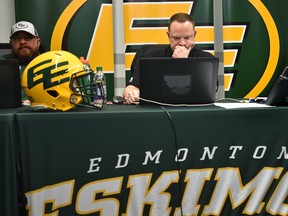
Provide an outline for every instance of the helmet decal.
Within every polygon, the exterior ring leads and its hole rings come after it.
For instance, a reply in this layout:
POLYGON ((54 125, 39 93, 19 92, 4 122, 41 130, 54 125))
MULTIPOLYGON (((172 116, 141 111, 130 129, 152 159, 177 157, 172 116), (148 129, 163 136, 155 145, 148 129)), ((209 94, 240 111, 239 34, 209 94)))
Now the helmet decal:
POLYGON ((61 78, 61 74, 62 75, 68 72, 68 67, 63 69, 53 73, 52 71, 56 68, 61 67, 66 65, 68 66, 68 61, 60 62, 56 64, 48 64, 52 62, 52 58, 47 60, 43 61, 32 67, 28 69, 27 74, 28 88, 30 89, 37 85, 41 83, 43 83, 43 88, 44 90, 54 86, 56 86, 60 84, 65 82, 69 82, 70 78, 68 77, 61 78), (56 77, 60 77, 53 82, 52 79, 56 77), (42 67, 45 66, 44 68, 42 67))

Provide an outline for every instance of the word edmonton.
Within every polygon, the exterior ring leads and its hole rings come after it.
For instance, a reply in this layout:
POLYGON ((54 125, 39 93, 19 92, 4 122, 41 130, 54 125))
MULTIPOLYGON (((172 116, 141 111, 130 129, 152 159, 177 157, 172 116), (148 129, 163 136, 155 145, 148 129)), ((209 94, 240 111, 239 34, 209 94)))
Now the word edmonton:
MULTIPOLYGON (((144 160, 141 162, 143 166, 150 164, 150 163, 159 164, 161 160, 161 156, 166 153, 162 150, 158 150, 155 154, 150 151, 145 152, 144 160)), ((213 147, 203 147, 203 154, 199 158, 200 161, 213 160, 218 149, 218 145, 213 147)), ((118 158, 116 166, 113 168, 117 169, 124 168, 128 166, 131 155, 127 153, 125 154, 118 154, 117 156, 118 158)), ((251 154, 252 159, 257 160, 262 159, 265 155, 267 151, 267 146, 257 146, 251 154)), ((95 158, 90 158, 90 165, 87 173, 100 172, 100 164, 102 160, 102 157, 95 158)), ((180 150, 179 148, 175 157, 175 162, 185 162, 189 156, 189 148, 181 148, 180 150)), ((231 153, 227 156, 229 160, 233 160, 237 158, 237 153, 243 150, 243 146, 230 146, 229 151, 231 153)), ((288 155, 287 146, 282 146, 276 159, 279 160, 288 160, 288 155)), ((226 154, 222 154, 222 156, 224 155, 226 154)), ((247 155, 244 156, 248 157, 247 155)))

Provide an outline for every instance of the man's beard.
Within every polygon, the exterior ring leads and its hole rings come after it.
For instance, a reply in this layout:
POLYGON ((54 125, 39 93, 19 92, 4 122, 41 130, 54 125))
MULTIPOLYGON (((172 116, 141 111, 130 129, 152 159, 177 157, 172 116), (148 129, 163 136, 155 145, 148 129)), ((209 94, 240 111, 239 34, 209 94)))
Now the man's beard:
POLYGON ((35 52, 28 47, 24 47, 22 48, 18 48, 21 49, 17 51, 21 51, 19 52, 15 51, 12 51, 12 56, 17 59, 19 60, 19 64, 22 65, 28 65, 30 62, 31 61, 39 54, 35 52), (21 52, 22 51, 20 50, 24 48, 29 49, 30 52, 25 52, 24 54, 22 53, 21 52))

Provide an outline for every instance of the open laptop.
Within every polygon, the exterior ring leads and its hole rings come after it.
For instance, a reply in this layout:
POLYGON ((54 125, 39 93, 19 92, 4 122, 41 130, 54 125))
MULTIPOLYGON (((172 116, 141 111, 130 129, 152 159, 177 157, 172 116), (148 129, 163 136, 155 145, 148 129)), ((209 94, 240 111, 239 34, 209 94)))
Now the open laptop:
POLYGON ((140 61, 140 104, 155 104, 160 103, 164 105, 168 104, 177 105, 209 104, 215 101, 217 86, 219 58, 199 57, 196 58, 141 58, 140 61), (158 102, 156 103, 150 101, 152 101, 158 102))
POLYGON ((283 71, 281 75, 279 75, 278 79, 277 79, 269 93, 267 98, 265 102, 267 105, 276 106, 288 106, 288 66, 286 66, 283 71))
POLYGON ((19 65, 18 60, 11 59, 7 60, 0 60, 0 108, 13 108, 20 107, 21 105, 21 89, 20 76, 19 65))

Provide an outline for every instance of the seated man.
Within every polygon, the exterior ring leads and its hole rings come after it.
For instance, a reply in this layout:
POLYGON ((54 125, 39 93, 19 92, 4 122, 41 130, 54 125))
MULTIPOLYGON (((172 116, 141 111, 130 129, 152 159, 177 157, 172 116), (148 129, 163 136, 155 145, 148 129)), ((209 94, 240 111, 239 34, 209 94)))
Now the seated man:
MULTIPOLYGON (((22 74, 25 68, 35 57, 39 55, 43 48, 40 44, 41 42, 37 31, 33 24, 29 22, 24 21, 20 21, 15 24, 11 27, 10 42, 11 50, 11 54, 7 54, 1 57, 3 59, 17 59, 19 60, 20 72, 20 76, 22 76, 22 74)), ((26 97, 25 96, 24 91, 22 91, 22 98, 24 102, 26 101, 28 102, 26 97)))
POLYGON ((20 21, 15 24, 11 27, 10 44, 12 52, 9 54, 1 57, 5 59, 9 59, 13 58, 19 60, 19 64, 21 67, 21 71, 23 71, 22 65, 24 67, 28 65, 30 61, 31 61, 37 56, 40 54, 40 42, 41 42, 37 31, 33 24, 29 22, 24 21, 20 21))
POLYGON ((177 58, 200 57, 214 57, 212 54, 204 51, 195 46, 195 35, 196 37, 195 23, 193 19, 189 14, 183 13, 175 13, 170 19, 168 23, 168 30, 167 34, 169 41, 169 45, 163 46, 158 46, 160 47, 140 54, 138 51, 135 56, 131 65, 131 78, 127 86, 123 92, 123 96, 127 104, 130 104, 139 101, 140 92, 139 85, 139 57, 170 57, 177 58))

